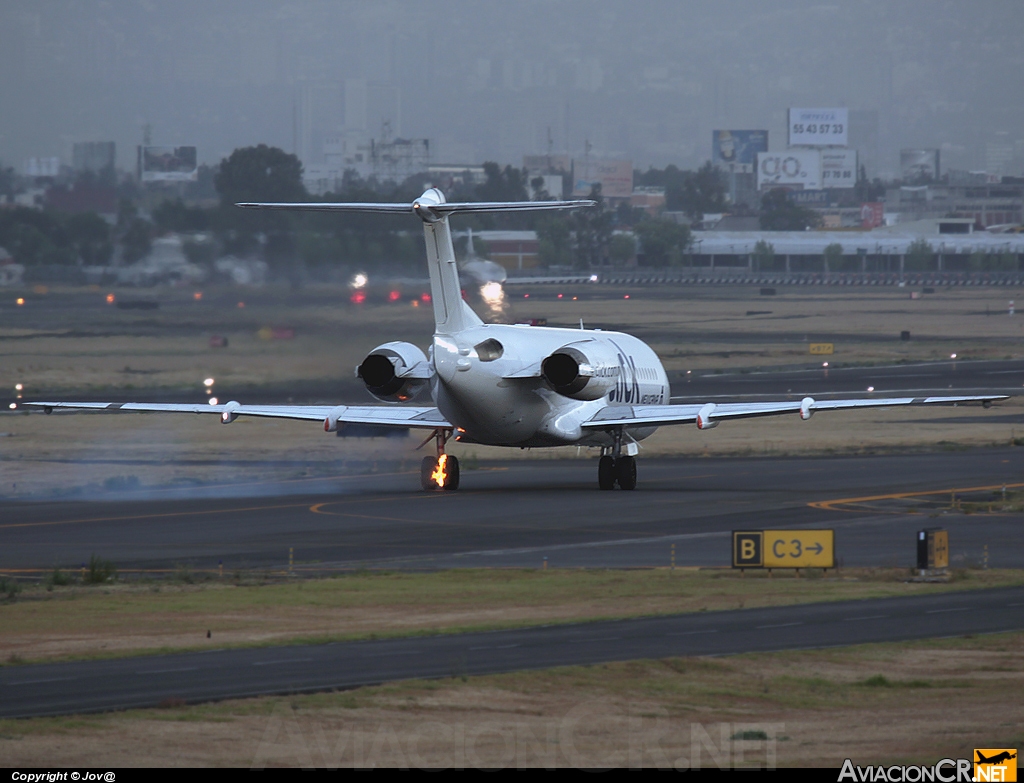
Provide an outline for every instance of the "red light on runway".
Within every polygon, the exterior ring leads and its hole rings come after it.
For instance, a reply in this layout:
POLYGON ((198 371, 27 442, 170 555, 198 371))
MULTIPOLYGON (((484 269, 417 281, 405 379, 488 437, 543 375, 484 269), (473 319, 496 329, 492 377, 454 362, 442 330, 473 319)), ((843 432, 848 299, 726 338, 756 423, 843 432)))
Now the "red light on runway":
POLYGON ((355 304, 363 304, 366 300, 366 294, 361 290, 356 290, 350 297, 350 301, 355 304))
POLYGON ((394 302, 398 301, 401 297, 401 293, 397 290, 393 290, 388 293, 388 298, 390 302, 394 302))

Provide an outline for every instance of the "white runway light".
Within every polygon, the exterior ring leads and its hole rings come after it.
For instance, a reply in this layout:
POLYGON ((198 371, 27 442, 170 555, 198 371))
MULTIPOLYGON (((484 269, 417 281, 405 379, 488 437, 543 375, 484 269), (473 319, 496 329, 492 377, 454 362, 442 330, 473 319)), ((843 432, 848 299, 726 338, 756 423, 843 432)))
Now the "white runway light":
POLYGON ((215 406, 219 403, 216 397, 211 397, 208 402, 211 406, 215 406))
POLYGON ((205 387, 210 387, 214 385, 215 381, 215 379, 211 378, 206 378, 203 382, 205 387))

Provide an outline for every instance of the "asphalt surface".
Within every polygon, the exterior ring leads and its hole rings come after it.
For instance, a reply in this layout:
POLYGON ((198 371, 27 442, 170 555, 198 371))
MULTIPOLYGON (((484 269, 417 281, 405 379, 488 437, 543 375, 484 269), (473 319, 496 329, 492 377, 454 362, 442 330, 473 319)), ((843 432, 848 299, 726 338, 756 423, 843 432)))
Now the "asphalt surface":
POLYGON ((136 658, 0 668, 0 717, 7 718, 90 712, 272 694, 349 688, 396 680, 485 674, 646 658, 721 655, 758 651, 810 648, 1008 631, 1024 628, 1024 587, 888 599, 876 599, 540 627, 505 631, 332 644, 227 650, 136 658))
POLYGON ((836 530, 837 556, 844 566, 913 565, 916 530, 934 525, 949 529, 952 564, 1024 568, 1024 541, 1018 534, 1024 514, 964 513, 952 507, 954 490, 960 499, 985 503, 1001 495, 1001 487, 1024 490, 1024 448, 1003 448, 912 455, 820 458, 662 459, 640 460, 640 484, 635 492, 596 490, 596 460, 506 462, 464 471, 461 490, 454 493, 422 493, 417 472, 389 473, 227 487, 215 486, 124 494, 116 500, 4 504, 0 521, 0 570, 76 568, 95 553, 125 570, 179 568, 239 570, 285 568, 292 548, 296 570, 310 572, 353 568, 539 567, 547 559, 549 566, 628 567, 668 565, 673 543, 677 565, 708 566, 729 564, 730 530, 827 526, 836 530))

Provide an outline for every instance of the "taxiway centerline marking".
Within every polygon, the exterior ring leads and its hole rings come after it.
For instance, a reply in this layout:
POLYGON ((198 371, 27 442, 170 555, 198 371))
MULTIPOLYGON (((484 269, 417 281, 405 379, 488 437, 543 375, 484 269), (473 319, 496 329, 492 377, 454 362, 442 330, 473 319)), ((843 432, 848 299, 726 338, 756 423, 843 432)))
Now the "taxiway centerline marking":
POLYGON ((808 506, 821 510, 842 511, 862 511, 862 509, 850 509, 836 508, 837 505, 844 505, 869 502, 881 500, 899 499, 935 495, 972 492, 1017 488, 1024 487, 1024 483, 1003 483, 995 485, 972 487, 950 488, 935 490, 900 493, 892 493, 880 495, 809 502, 808 506))

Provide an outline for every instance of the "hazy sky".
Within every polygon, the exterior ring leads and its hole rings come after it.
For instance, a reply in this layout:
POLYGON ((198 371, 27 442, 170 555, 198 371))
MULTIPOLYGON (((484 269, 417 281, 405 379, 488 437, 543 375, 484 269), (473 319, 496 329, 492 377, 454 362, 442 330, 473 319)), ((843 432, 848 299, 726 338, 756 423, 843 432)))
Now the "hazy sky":
POLYGON ((557 0, 406 2, 399 0, 306 0, 298 3, 249 0, 6 0, 0 6, 0 161, 18 166, 29 156, 69 155, 74 141, 116 140, 120 165, 129 167, 147 122, 155 144, 196 144, 202 161, 214 163, 237 147, 263 142, 294 151, 316 123, 320 133, 361 126, 376 136, 386 120, 399 135, 430 138, 434 162, 520 162, 524 152, 558 151, 579 152, 589 139, 595 155, 632 157, 636 165, 696 165, 709 156, 712 128, 768 128, 773 149, 783 147, 788 106, 847 106, 855 112, 862 151, 874 172, 895 172, 900 147, 942 147, 944 167, 984 167, 985 145, 995 139, 1024 140, 1024 3, 1019 0, 863 0, 829 3, 794 0, 647 1, 557 0))

